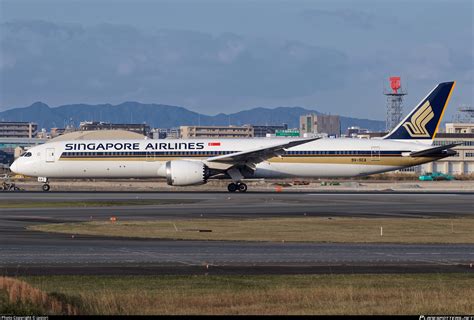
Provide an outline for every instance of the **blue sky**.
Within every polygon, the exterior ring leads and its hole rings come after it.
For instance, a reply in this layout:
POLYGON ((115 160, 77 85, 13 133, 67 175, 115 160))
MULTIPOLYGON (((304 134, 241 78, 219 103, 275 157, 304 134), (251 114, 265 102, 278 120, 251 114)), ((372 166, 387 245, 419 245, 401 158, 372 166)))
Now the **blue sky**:
POLYGON ((42 101, 52 106, 73 103, 117 103, 133 101, 179 105, 207 114, 226 113, 257 107, 300 106, 334 114, 381 119, 385 118, 385 99, 382 93, 390 75, 400 75, 408 93, 405 105, 405 112, 440 81, 458 80, 447 117, 461 104, 473 105, 473 1, 468 1, 229 1, 140 1, 82 0, 41 1, 1 0, 0 7, 0 110, 28 105, 36 101, 42 101))

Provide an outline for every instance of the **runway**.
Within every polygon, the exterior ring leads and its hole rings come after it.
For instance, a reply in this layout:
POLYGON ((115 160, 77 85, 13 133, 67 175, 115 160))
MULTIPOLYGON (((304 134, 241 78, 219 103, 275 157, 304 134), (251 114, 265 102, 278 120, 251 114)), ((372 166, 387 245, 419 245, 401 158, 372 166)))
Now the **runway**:
POLYGON ((10 201, 40 201, 44 202, 86 200, 147 200, 174 199, 177 203, 140 206, 123 206, 91 208, 2 208, 0 216, 0 267, 3 273, 14 274, 164 274, 199 273, 237 274, 262 273, 417 272, 473 272, 474 244, 447 245, 443 244, 354 244, 194 241, 180 241, 121 238, 108 238, 92 236, 75 236, 28 231, 24 228, 31 224, 96 220, 107 220, 112 214, 121 220, 138 220, 233 217, 237 218, 287 216, 323 216, 332 217, 345 216, 378 218, 383 217, 453 217, 474 217, 472 206, 474 195, 465 193, 445 193, 441 194, 381 193, 348 194, 338 193, 255 193, 239 194, 217 193, 2 193, 0 199, 4 203, 10 201))

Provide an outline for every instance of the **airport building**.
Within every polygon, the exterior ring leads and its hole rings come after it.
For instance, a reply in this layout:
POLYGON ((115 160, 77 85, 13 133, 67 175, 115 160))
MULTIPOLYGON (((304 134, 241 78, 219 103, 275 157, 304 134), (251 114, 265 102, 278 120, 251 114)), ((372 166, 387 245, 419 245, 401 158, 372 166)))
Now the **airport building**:
POLYGON ((341 133, 340 118, 338 115, 311 114, 310 114, 306 115, 300 116, 300 131, 302 135, 315 134, 326 134, 329 136, 340 136, 341 133))
POLYGON ((359 126, 354 126, 347 128, 346 135, 348 137, 356 137, 362 135, 364 135, 369 133, 371 132, 367 129, 358 127, 359 126))
POLYGON ((254 137, 267 137, 267 135, 275 135, 277 131, 281 131, 289 129, 287 124, 282 124, 284 125, 252 125, 254 132, 254 137))
POLYGON ((81 122, 78 130, 85 131, 110 130, 121 130, 133 132, 144 135, 145 136, 149 136, 151 131, 149 125, 145 124, 119 124, 104 122, 92 122, 89 121, 85 122, 81 122))
POLYGON ((180 137, 180 129, 178 128, 153 128, 151 132, 153 140, 154 139, 179 139, 180 137))
POLYGON ((37 138, 46 139, 53 139, 60 136, 68 133, 77 131, 78 129, 71 126, 67 126, 66 128, 57 128, 55 127, 51 128, 49 132, 47 132, 44 128, 39 131, 36 136, 37 138))
POLYGON ((76 129, 67 127, 65 128, 51 128, 50 133, 50 137, 53 138, 66 134, 66 133, 76 131, 74 130, 76 129))
POLYGON ((0 138, 33 138, 36 136, 38 127, 36 123, 28 122, 0 122, 0 138))
POLYGON ((474 123, 447 123, 446 126, 446 133, 454 133, 458 134, 467 133, 473 133, 474 135, 474 123))
POLYGON ((254 137, 254 127, 247 125, 243 126, 180 126, 180 137, 184 139, 195 138, 250 138, 254 137))

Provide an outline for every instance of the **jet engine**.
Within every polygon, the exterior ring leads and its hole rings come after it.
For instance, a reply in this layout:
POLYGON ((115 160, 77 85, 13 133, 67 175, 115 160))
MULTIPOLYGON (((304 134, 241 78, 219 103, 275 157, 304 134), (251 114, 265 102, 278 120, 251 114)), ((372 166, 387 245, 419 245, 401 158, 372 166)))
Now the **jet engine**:
POLYGON ((196 185, 205 184, 210 175, 210 171, 208 167, 203 163, 199 161, 173 160, 166 162, 165 167, 167 183, 169 185, 177 186, 181 186, 196 185))

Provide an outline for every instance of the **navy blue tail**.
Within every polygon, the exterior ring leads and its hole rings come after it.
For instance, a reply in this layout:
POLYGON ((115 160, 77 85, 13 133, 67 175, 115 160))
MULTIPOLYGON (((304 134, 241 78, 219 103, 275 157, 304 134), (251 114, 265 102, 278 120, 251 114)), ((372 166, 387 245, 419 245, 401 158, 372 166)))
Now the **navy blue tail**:
POLYGON ((388 134, 383 139, 399 139, 422 140, 432 140, 435 136, 451 95, 452 91, 455 86, 455 81, 449 82, 441 83, 430 92, 412 111, 409 115, 388 134))

